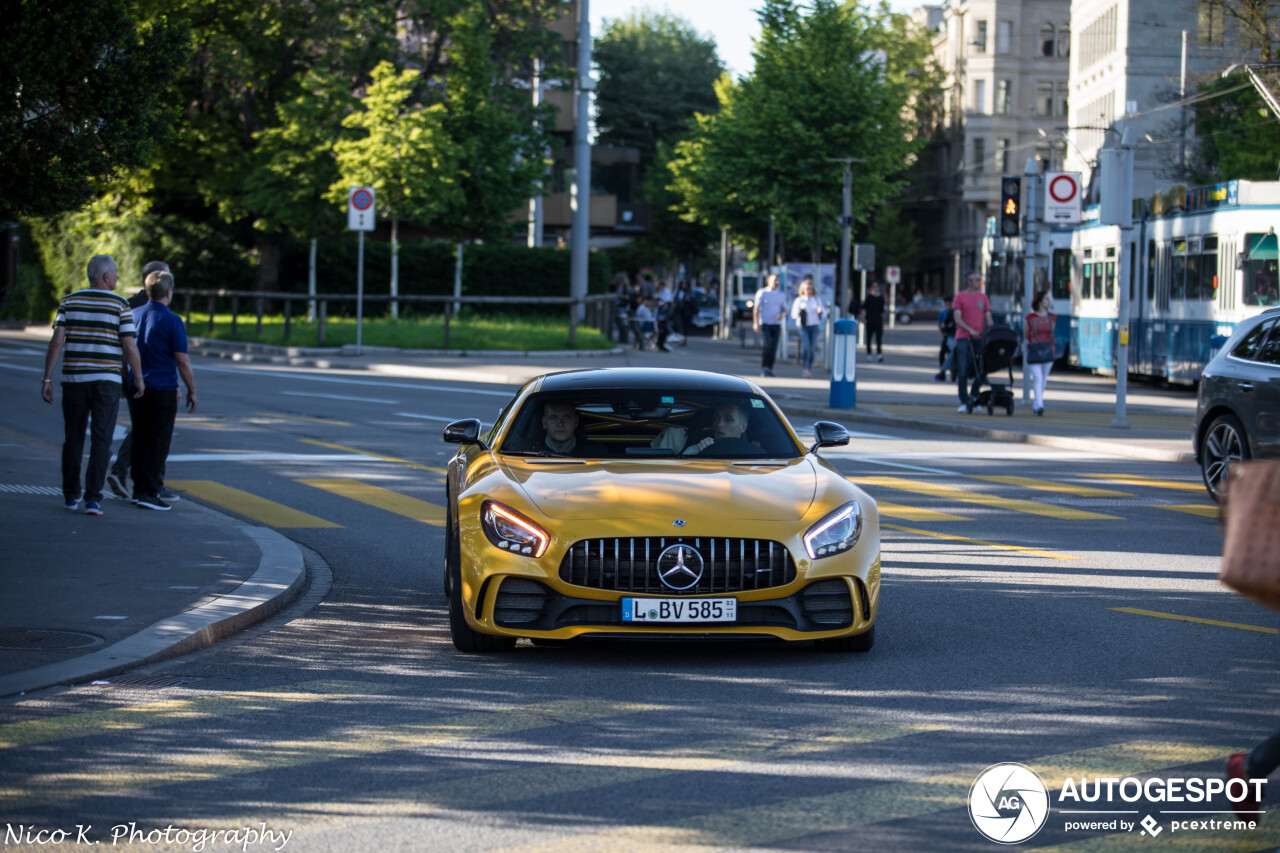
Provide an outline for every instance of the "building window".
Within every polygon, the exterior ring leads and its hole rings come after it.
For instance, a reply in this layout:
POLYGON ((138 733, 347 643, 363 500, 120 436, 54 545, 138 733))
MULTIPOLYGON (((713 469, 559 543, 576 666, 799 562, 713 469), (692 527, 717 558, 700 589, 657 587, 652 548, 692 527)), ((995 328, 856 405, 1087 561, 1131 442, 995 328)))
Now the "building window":
POLYGON ((997 27, 997 37, 996 52, 999 54, 1006 54, 1010 53, 1012 48, 1013 26, 1013 21, 999 21, 997 27))
POLYGON ((975 80, 974 87, 974 96, 973 113, 980 115, 985 114, 985 80, 975 80))
POLYGON ((984 20, 976 21, 976 32, 973 40, 973 44, 976 53, 986 53, 987 47, 987 28, 988 22, 984 20))
POLYGON ((1050 116, 1054 115, 1054 100, 1055 88, 1053 82, 1038 82, 1035 106, 1035 111, 1036 115, 1045 116, 1050 116))
POLYGON ((1059 110, 1057 115, 1064 117, 1068 116, 1069 98, 1067 85, 1062 85, 1059 90, 1058 94, 1059 102, 1059 110))
POLYGON ((1223 43, 1224 7, 1221 0, 1199 0, 1198 7, 1198 24, 1197 39, 1200 46, 1222 47, 1223 43))
POLYGON ((976 174, 981 174, 985 173, 985 139, 980 137, 973 138, 973 161, 972 172, 976 174))
POLYGON ((998 138, 996 141, 996 152, 997 164, 1001 175, 1010 174, 1010 140, 1006 138, 998 138))
POLYGON ((1055 55, 1056 35, 1056 31, 1053 23, 1045 23, 1040 30, 1041 55, 1045 57, 1051 57, 1055 55))
POLYGON ((1012 112, 1012 81, 1005 79, 997 81, 995 107, 995 114, 1007 115, 1012 112))
POLYGON ((1063 58, 1069 57, 1070 53, 1070 31, 1068 27, 1064 25, 1058 29, 1057 56, 1063 58))

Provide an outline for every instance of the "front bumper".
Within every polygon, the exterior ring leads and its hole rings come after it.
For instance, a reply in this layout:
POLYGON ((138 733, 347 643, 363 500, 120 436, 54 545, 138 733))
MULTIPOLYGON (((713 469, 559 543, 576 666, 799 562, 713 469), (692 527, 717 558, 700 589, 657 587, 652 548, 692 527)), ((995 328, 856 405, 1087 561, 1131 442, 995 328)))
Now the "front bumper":
POLYGON ((738 600, 736 621, 729 623, 656 623, 639 625, 622 621, 622 597, 673 597, 612 594, 583 588, 578 593, 567 593, 541 581, 519 576, 490 577, 479 589, 474 612, 478 629, 496 635, 564 640, 587 635, 690 638, 767 637, 793 641, 834 638, 862 633, 872 628, 878 601, 879 558, 872 571, 872 585, 856 577, 830 577, 799 581, 784 588, 731 596, 738 600))

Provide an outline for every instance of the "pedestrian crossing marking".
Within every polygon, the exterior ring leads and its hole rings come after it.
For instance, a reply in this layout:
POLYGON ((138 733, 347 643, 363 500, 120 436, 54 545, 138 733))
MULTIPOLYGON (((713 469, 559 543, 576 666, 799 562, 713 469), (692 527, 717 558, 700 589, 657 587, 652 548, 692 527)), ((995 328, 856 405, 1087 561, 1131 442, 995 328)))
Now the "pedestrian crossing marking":
POLYGON ((1077 555, 1068 555, 1022 546, 1012 545, 977 539, 957 535, 901 526, 892 524, 882 524, 881 527, 919 535, 985 546, 999 549, 1015 551, 1041 557, 1063 560, 1078 560, 1083 558, 1077 555))
POLYGON ((274 413, 259 412, 254 414, 254 417, 275 420, 296 421, 346 427, 354 425, 349 422, 327 419, 299 416, 293 416, 274 413))
POLYGON ((923 508, 906 506, 886 501, 877 501, 878 510, 881 517, 887 517, 898 518, 910 521, 930 522, 973 521, 971 518, 923 508))
POLYGON ((0 750, 162 726, 196 720, 262 711, 274 711, 300 704, 365 698, 403 689, 393 685, 371 682, 313 681, 300 683, 279 690, 227 692, 54 717, 0 725, 0 750))
POLYGON ((1106 609, 1118 612, 1162 618, 1171 620, 1182 621, 1270 634, 1280 634, 1280 629, 1267 627, 1193 617, 1176 614, 1125 607, 1114 607, 1106 609))
POLYGON ((1081 497, 1133 497, 1132 494, 1107 489, 1078 485, 1053 482, 1015 476, 985 475, 970 475, 975 479, 1001 484, 1051 492, 1070 494, 1081 497))
MULTIPOLYGON (((773 846, 822 833, 848 831, 864 826, 964 809, 970 788, 983 767, 976 765, 966 770, 897 783, 869 783, 834 793, 778 800, 761 805, 727 809, 675 820, 663 825, 629 825, 592 833, 568 834, 542 842, 507 849, 506 853, 558 853, 570 845, 575 851, 661 851, 773 846)), ((1017 759, 1037 772, 1051 791, 1060 789, 1067 778, 1134 775, 1218 759, 1234 750, 1183 744, 1140 741, 1035 758, 1017 759)))
POLYGON ((923 494, 944 499, 1043 516, 1073 520, 1120 520, 1118 517, 1033 501, 1009 499, 950 486, 892 476, 859 477, 857 484, 864 486, 876 486, 923 494))
POLYGON ((23 779, 20 785, 0 786, 0 813, 89 797, 111 797, 139 791, 296 767, 305 767, 329 761, 376 756, 403 750, 414 750, 562 725, 570 726, 604 718, 672 709, 665 706, 597 700, 562 700, 430 718, 428 722, 379 727, 355 726, 321 737, 264 740, 244 747, 209 750, 156 751, 149 757, 105 774, 95 767, 38 774, 23 779))
POLYGON ((1194 492, 1207 494, 1201 484, 1145 477, 1137 475, 1083 474, 1082 476, 1087 478, 1112 482, 1124 485, 1152 487, 1194 492))
POLYGON ((418 521, 440 527, 446 524, 446 511, 444 507, 377 486, 348 478, 332 479, 302 479, 297 482, 388 511, 418 521))
POLYGON ((304 443, 330 448, 382 459, 386 461, 399 463, 417 469, 430 471, 441 474, 448 474, 447 469, 426 465, 401 458, 358 449, 336 444, 328 443, 312 439, 299 439, 304 443))
POLYGON ((1208 518, 1217 519, 1224 517, 1221 507, 1211 504, 1207 505, 1164 505, 1159 507, 1161 509, 1195 515, 1208 518))
POLYGON ((171 487, 250 519, 274 528, 340 528, 340 525, 244 491, 212 481, 204 480, 178 480, 165 482, 171 487))

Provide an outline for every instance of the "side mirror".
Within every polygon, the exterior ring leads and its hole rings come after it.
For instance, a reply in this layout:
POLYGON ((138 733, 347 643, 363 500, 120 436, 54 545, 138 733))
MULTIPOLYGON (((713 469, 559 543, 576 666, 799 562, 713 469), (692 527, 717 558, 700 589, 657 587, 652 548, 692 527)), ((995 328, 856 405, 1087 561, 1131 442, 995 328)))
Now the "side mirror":
POLYGON ((472 418, 456 421, 449 424, 443 429, 443 440, 448 443, 459 444, 477 444, 483 449, 488 449, 479 436, 482 425, 480 420, 472 418))
POLYGON ((844 446, 849 443, 849 435, 846 429, 841 425, 833 422, 819 421, 814 424, 814 430, 816 441, 814 445, 808 449, 810 453, 822 447, 831 447, 844 446))

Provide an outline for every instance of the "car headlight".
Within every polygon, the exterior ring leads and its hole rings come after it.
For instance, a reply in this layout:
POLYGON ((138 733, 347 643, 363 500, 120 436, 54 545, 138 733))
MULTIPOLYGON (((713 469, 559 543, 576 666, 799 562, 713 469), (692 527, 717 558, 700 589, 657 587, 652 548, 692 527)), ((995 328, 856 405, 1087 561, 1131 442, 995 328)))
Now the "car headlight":
POLYGON ((852 548, 860 537, 862 530, 862 515, 860 505, 856 502, 851 502, 830 513, 814 525, 804 534, 803 539, 806 551, 811 559, 818 559, 841 553, 852 548))
POLYGON ((484 532, 492 544, 501 549, 536 558, 541 557, 549 545, 550 537, 541 527, 517 512, 495 501, 486 501, 482 507, 481 519, 484 532))

